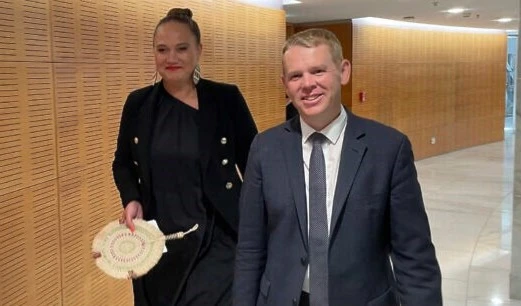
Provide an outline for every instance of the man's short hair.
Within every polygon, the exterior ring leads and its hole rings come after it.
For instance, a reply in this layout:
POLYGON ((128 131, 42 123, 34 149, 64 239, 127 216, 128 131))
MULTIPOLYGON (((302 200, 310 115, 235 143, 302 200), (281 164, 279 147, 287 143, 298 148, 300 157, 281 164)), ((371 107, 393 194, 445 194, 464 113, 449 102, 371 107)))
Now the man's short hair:
POLYGON ((323 44, 328 46, 334 62, 339 66, 343 59, 343 57, 341 44, 335 34, 328 30, 319 28, 311 28, 294 34, 287 39, 283 47, 282 54, 284 55, 287 51, 289 49, 294 46, 298 46, 310 48, 316 47, 323 44))

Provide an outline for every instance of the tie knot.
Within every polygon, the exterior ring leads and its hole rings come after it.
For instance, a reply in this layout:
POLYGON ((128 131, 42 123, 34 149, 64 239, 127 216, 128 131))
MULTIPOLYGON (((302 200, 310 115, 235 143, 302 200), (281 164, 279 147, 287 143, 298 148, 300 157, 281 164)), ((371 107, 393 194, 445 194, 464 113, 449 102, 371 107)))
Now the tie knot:
POLYGON ((313 132, 315 133, 311 134, 309 138, 313 145, 320 144, 320 145, 324 143, 327 139, 327 137, 323 134, 319 132, 313 132))

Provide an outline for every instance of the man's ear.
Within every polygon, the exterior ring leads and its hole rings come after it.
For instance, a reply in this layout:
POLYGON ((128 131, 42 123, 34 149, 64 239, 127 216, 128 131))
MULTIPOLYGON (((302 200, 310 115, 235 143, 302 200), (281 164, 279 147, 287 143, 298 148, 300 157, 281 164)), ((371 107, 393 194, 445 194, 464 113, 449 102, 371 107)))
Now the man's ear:
POLYGON ((341 83, 342 85, 346 85, 349 82, 351 73, 351 66, 350 62, 346 59, 344 59, 341 64, 341 83))
POLYGON ((285 92, 287 96, 287 89, 285 77, 283 72, 280 76, 280 79, 285 91, 285 92))

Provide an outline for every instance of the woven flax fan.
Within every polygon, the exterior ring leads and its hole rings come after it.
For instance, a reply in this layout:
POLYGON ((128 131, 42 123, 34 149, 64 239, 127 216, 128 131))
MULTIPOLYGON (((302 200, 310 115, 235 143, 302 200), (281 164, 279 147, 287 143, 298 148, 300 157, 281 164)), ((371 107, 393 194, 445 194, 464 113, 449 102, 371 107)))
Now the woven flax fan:
POLYGON ((198 229, 197 224, 187 231, 174 233, 166 236, 155 226, 143 220, 134 219, 135 231, 132 233, 127 226, 116 221, 111 222, 104 227, 95 237, 92 244, 92 249, 94 253, 99 253, 101 256, 95 259, 97 267, 110 276, 119 279, 127 279, 130 277, 138 277, 145 274, 156 265, 162 255, 165 245, 166 240, 172 240, 181 239, 186 235, 198 229))

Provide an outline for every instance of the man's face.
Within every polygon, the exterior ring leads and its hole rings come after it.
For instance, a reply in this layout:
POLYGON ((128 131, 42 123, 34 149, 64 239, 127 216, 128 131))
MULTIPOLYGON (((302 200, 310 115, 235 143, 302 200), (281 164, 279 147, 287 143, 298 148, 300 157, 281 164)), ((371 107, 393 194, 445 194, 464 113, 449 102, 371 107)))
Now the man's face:
POLYGON ((333 60, 329 47, 324 44, 314 47, 292 46, 283 54, 283 67, 284 71, 282 79, 287 94, 298 111, 303 120, 311 126, 319 131, 337 117, 340 112, 341 102, 341 85, 345 85, 349 81, 350 71, 350 65, 347 60, 343 60, 340 64, 336 64, 333 60))

